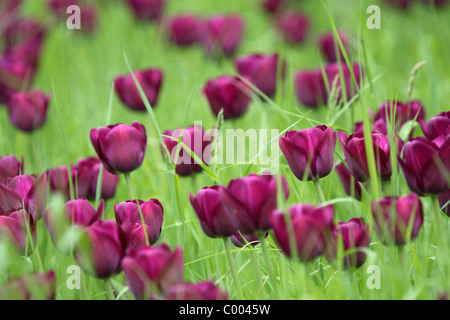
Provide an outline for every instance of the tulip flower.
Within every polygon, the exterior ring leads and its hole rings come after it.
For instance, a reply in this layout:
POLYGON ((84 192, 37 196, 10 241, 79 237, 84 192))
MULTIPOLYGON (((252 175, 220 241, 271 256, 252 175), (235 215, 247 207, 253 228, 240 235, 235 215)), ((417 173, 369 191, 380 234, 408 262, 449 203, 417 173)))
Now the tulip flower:
POLYGON ((403 197, 391 197, 389 196, 372 202, 371 206, 375 224, 376 230, 381 240, 385 243, 394 242, 396 245, 401 246, 406 244, 408 239, 413 240, 417 237, 424 221, 424 216, 421 202, 419 198, 415 193, 412 193, 403 197), (411 234, 408 233, 409 227, 411 234))
POLYGON ((66 166, 58 166, 60 167, 52 168, 47 170, 47 176, 50 183, 50 191, 53 193, 59 193, 65 196, 68 201, 71 197, 70 192, 70 185, 68 169, 66 166))
POLYGON ((118 224, 110 220, 105 221, 97 221, 88 227, 84 228, 85 233, 83 239, 80 240, 76 248, 76 257, 79 264, 86 273, 92 276, 103 279, 121 272, 121 263, 124 256, 126 243, 125 236, 118 224))
POLYGON ((446 112, 443 112, 432 118, 426 123, 422 118, 419 122, 422 130, 425 136, 439 146, 441 146, 448 135, 450 135, 450 111, 446 112))
MULTIPOLYGON (((320 207, 314 207, 310 205, 294 205, 289 208, 287 213, 290 217, 292 225, 297 251, 297 255, 301 261, 307 262, 312 260, 324 253, 327 243, 330 241, 333 223, 334 210, 332 206, 320 207)), ((271 224, 276 239, 284 253, 289 257, 293 257, 292 249, 290 245, 288 227, 287 229, 285 213, 279 210, 274 210, 271 216, 271 224)))
POLYGON ((23 155, 20 162, 17 159, 14 155, 6 155, 8 156, 4 156, 0 157, 0 183, 4 184, 7 182, 8 178, 12 178, 22 174, 24 173, 24 164, 23 155))
MULTIPOLYGON (((177 139, 180 139, 182 134, 182 142, 201 159, 203 163, 208 164, 210 163, 211 154, 207 152, 210 148, 206 148, 211 144, 211 140, 201 126, 196 125, 183 129, 179 128, 173 131, 168 130, 163 133, 166 136, 170 136, 177 139)), ((195 162, 195 160, 191 157, 190 153, 180 146, 179 151, 177 155, 178 146, 178 142, 165 136, 163 139, 164 143, 168 150, 171 157, 172 161, 177 161, 176 166, 176 173, 180 176, 188 176, 192 174, 202 172, 201 166, 195 162)))
MULTIPOLYGON (((335 37, 333 33, 329 33, 321 36, 319 40, 319 47, 323 55, 328 62, 332 63, 338 61, 338 57, 337 52, 339 55, 341 61, 344 61, 344 56, 339 44, 335 37)), ((343 32, 339 32, 338 35, 348 55, 349 53, 350 45, 349 38, 347 34, 343 32)))
POLYGON ((21 0, 5 0, 0 3, 0 18, 3 19, 6 17, 9 17, 16 18, 16 13, 18 10, 21 4, 21 0))
POLYGON ((209 18, 201 24, 201 41, 207 53, 208 54, 217 57, 221 56, 222 54, 228 57, 233 55, 241 42, 244 30, 244 22, 239 15, 218 15, 209 18))
MULTIPOLYGON (((228 213, 236 216, 238 229, 245 234, 252 234, 261 231, 267 231, 271 229, 270 218, 271 211, 277 208, 277 176, 250 174, 249 176, 242 178, 233 180, 229 183, 228 187, 219 189, 219 193, 223 204, 228 213)), ((282 176, 281 180, 284 197, 286 200, 289 194, 289 190, 286 179, 282 176)))
MULTIPOLYGON (((409 121, 416 119, 417 122, 423 121, 425 114, 425 110, 423 104, 417 100, 413 100, 406 103, 404 103, 397 101, 392 105, 389 101, 381 104, 378 111, 374 116, 374 124, 377 124, 381 119, 385 126, 388 118, 392 122, 394 122, 394 128, 396 132, 399 132, 402 127, 409 121), (390 119, 392 115, 395 119, 390 119)), ((413 133, 412 131, 409 138, 412 138, 413 133)), ((385 134, 387 134, 387 130, 385 130, 385 134)))
POLYGON ((313 128, 297 131, 288 131, 285 137, 280 137, 279 141, 280 147, 294 175, 300 180, 313 180, 322 178, 330 174, 333 168, 334 153, 337 137, 336 132, 331 128, 324 126, 318 126, 313 128))
POLYGON ((140 123, 135 121, 131 125, 121 124, 112 125, 105 127, 101 127, 98 129, 92 129, 90 135, 91 141, 98 156, 107 171, 113 174, 124 173, 128 173, 140 167, 142 164, 147 145, 147 137, 145 127, 140 123))
POLYGON ((214 283, 213 281, 205 281, 197 284, 189 283, 181 283, 170 286, 165 294, 165 300, 170 300, 228 300, 228 293, 220 290, 214 283))
POLYGON ((224 119, 231 119, 238 118, 246 112, 251 101, 251 89, 242 81, 239 78, 231 76, 222 76, 216 79, 209 80, 203 90, 203 92, 207 98, 212 111, 217 116, 222 109, 223 111, 223 115, 224 119))
POLYGON ((446 191, 450 186, 446 178, 444 170, 450 171, 450 137, 449 135, 440 147, 433 142, 423 137, 418 137, 413 139, 406 143, 403 149, 403 157, 399 157, 399 163, 403 171, 405 178, 410 190, 420 195, 438 195, 446 191))
POLYGON ((228 237, 237 232, 237 219, 225 209, 221 201, 219 191, 223 186, 214 186, 212 187, 206 187, 199 191, 195 197, 191 192, 190 197, 190 202, 200 222, 200 226, 207 236, 212 238, 223 237, 228 237))
MULTIPOLYGON (((267 96, 271 98, 275 96, 277 86, 279 59, 278 54, 267 55, 257 54, 252 54, 238 57, 233 61, 240 75, 247 78, 260 90, 267 96)), ((285 75, 286 62, 282 61, 282 67, 281 76, 285 75)))
POLYGON ((336 171, 338 174, 343 186, 345 191, 348 196, 353 196, 359 201, 361 201, 362 197, 362 190, 360 185, 356 179, 352 176, 350 172, 345 165, 346 164, 341 163, 335 167, 336 171))
POLYGON ((28 231, 31 234, 33 245, 36 244, 36 231, 37 223, 36 216, 29 213, 23 209, 12 209, 0 215, 0 241, 9 240, 15 249, 22 254, 30 255, 32 251, 29 246, 27 253, 28 231))
POLYGON ((276 13, 280 11, 284 5, 286 1, 284 0, 263 0, 262 2, 262 6, 264 10, 268 13, 272 14, 276 13))
POLYGON ((447 191, 438 196, 439 204, 441 208, 444 208, 443 211, 446 215, 450 217, 450 202, 449 204, 450 198, 450 189, 447 190, 447 191), (445 209, 444 207, 445 205, 445 209))
POLYGON ((189 46, 198 42, 200 38, 199 35, 200 24, 201 22, 199 18, 194 15, 190 14, 183 15, 179 15, 169 19, 166 25, 168 35, 171 42, 180 46, 189 46))
POLYGON ((346 268, 354 267, 358 268, 364 264, 366 260, 366 254, 363 250, 363 248, 369 248, 370 242, 369 225, 365 223, 362 218, 353 218, 345 223, 343 222, 333 225, 332 232, 332 239, 328 245, 324 253, 325 257, 331 262, 335 260, 338 254, 339 243, 342 241, 342 249, 343 253, 350 250, 357 250, 357 252, 346 254, 343 258, 343 266, 346 268))
POLYGON ((80 4, 79 0, 49 0, 47 4, 48 8, 56 15, 63 18, 67 16, 66 12, 68 7, 72 5, 80 5, 80 4))
POLYGON ((166 0, 126 0, 129 7, 132 11, 136 18, 140 19, 138 20, 149 21, 160 20, 163 14, 164 9, 166 4, 166 0))
POLYGON ((8 110, 11 123, 17 128, 26 132, 30 132, 40 128, 46 123, 50 95, 45 95, 41 90, 32 90, 26 93, 18 92, 12 94, 8 101, 8 110))
POLYGON ((276 22, 278 30, 282 35, 286 42, 292 44, 296 44, 303 43, 305 40, 310 28, 310 23, 309 19, 306 15, 296 12, 288 11, 279 15, 276 22))
POLYGON ((5 54, 0 57, 0 103, 6 103, 10 98, 12 94, 18 91, 27 86, 31 83, 34 76, 34 68, 25 61, 21 61, 16 59, 12 59, 10 55, 5 54))
POLYGON ((28 273, 16 278, 11 278, 4 284, 0 286, 0 300, 54 300, 56 295, 56 288, 57 286, 55 272, 51 270, 46 273, 40 272, 28 273))
POLYGON ((136 200, 123 202, 118 205, 116 203, 114 206, 116 220, 121 226, 127 238, 127 242, 133 246, 136 250, 138 245, 139 246, 145 245, 145 240, 142 223, 139 210, 140 206, 145 226, 147 227, 147 234, 151 245, 155 244, 160 235, 163 221, 163 208, 158 199, 152 199, 148 201, 139 200, 139 208, 136 200), (144 240, 143 242, 139 240, 144 240))
MULTIPOLYGON (((260 242, 260 240, 257 234, 242 234, 241 232, 237 231, 237 232, 233 234, 230 238, 231 241, 236 247, 241 248, 245 247, 246 245, 250 244, 253 246, 257 246, 260 242)), ((269 236, 268 235, 268 232, 266 232, 265 237, 269 236)))
POLYGON ((45 35, 45 28, 38 22, 33 19, 25 18, 16 20, 9 24, 3 32, 3 36, 5 40, 6 48, 9 49, 19 45, 29 43, 33 43, 40 46, 42 42, 45 35))
MULTIPOLYGON (((370 177, 368 161, 366 151, 364 133, 356 133, 348 136, 344 134, 340 134, 339 136, 349 170, 355 179, 360 182, 368 181, 370 177)), ((377 174, 380 176, 381 180, 388 180, 392 173, 389 140, 387 136, 375 131, 371 135, 373 144, 377 174)))
POLYGON ((21 175, 8 179, 6 184, 0 184, 0 215, 12 209, 22 208, 28 212, 34 217, 40 218, 43 210, 45 209, 47 198, 47 175, 43 173, 38 177, 31 175, 21 175))
MULTIPOLYGON (((129 75, 119 75, 115 78, 114 83, 115 89, 121 101, 130 109, 136 111, 145 111, 147 110, 132 75, 128 74, 129 75)), ((134 74, 140 85, 148 101, 153 108, 157 105, 159 94, 163 79, 163 74, 161 70, 153 68, 143 70, 135 71, 134 74)))
POLYGON ((125 274, 128 286, 135 297, 140 300, 153 297, 155 293, 153 292, 154 288, 163 293, 172 285, 181 283, 183 275, 183 262, 182 251, 179 247, 172 251, 166 243, 153 247, 142 247, 137 250, 132 250, 123 260, 122 267, 125 274))

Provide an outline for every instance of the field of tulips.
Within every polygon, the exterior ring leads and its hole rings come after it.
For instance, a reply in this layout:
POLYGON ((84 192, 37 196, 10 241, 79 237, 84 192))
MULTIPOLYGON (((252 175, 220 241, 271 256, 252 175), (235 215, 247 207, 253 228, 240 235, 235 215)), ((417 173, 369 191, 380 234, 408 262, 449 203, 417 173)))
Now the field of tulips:
MULTIPOLYGON (((435 0, 247 0, 0 0, 0 300, 56 299, 63 300, 447 300, 450 295, 450 65, 450 1, 435 0)), ((256 314, 265 310, 229 308, 228 312, 256 314)))

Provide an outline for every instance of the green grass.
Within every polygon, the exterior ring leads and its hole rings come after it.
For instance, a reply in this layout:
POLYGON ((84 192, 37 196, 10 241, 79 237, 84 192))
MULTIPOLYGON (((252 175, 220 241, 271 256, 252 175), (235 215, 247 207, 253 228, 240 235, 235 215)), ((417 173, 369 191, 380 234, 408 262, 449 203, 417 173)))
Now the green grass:
MULTIPOLYGON (((0 154, 24 155, 27 174, 42 172, 51 167, 75 163, 77 159, 95 155, 89 136, 90 129, 105 125, 108 114, 112 80, 118 73, 128 73, 124 51, 132 68, 158 67, 164 71, 164 83, 154 114, 161 131, 189 125, 201 120, 205 128, 212 128, 217 122, 200 90, 209 78, 236 73, 231 60, 214 61, 206 58, 200 47, 182 49, 169 45, 158 25, 138 23, 120 1, 101 1, 100 26, 94 35, 87 35, 66 29, 65 21, 58 23, 48 18, 49 14, 39 1, 25 0, 26 14, 36 15, 52 25, 45 43, 40 66, 34 86, 52 93, 48 122, 43 129, 30 136, 15 130, 9 122, 5 108, 0 108, 0 154)), ((339 1, 324 1, 337 28, 346 30, 356 38, 349 58, 361 62, 372 78, 364 80, 367 89, 362 92, 363 107, 357 100, 333 124, 351 131, 353 120, 363 119, 362 109, 370 108, 375 111, 382 101, 395 99, 406 100, 411 69, 420 61, 427 61, 417 76, 412 97, 420 99, 426 106, 426 119, 448 109, 450 97, 450 65, 447 58, 450 51, 450 6, 435 11, 420 5, 414 7, 407 13, 395 10, 375 0, 381 7, 381 30, 369 30, 365 27, 367 3, 347 0, 344 5, 339 1)), ((423 198, 425 222, 418 238, 400 251, 395 247, 382 245, 374 234, 366 264, 358 270, 350 271, 336 269, 323 258, 304 264, 287 259, 269 235, 270 257, 277 274, 276 282, 280 284, 279 295, 275 295, 270 281, 265 281, 259 296, 252 263, 252 250, 259 261, 263 276, 267 276, 267 266, 260 247, 240 249, 232 247, 245 299, 435 299, 438 293, 450 289, 449 268, 441 254, 443 244, 433 241, 435 219, 430 198, 423 198), (369 265, 379 265, 381 273, 381 290, 371 290, 365 285, 371 274, 366 271, 369 265)), ((136 120, 146 125, 149 144, 142 167, 131 175, 136 195, 141 199, 159 198, 164 207, 164 223, 159 243, 167 243, 172 247, 179 246, 184 249, 185 280, 195 282, 212 279, 223 289, 229 291, 232 299, 237 298, 222 241, 207 238, 202 231, 189 201, 189 194, 215 182, 205 173, 189 178, 179 178, 167 169, 160 150, 158 131, 148 113, 136 113, 126 109, 114 94, 111 106, 110 123, 129 123, 136 120)), ((255 100, 244 117, 231 122, 225 121, 222 128, 273 128, 282 131, 298 121, 301 114, 325 124, 336 116, 336 110, 324 108, 311 111, 298 103, 294 95, 293 76, 297 70, 318 67, 322 62, 316 43, 318 35, 332 30, 331 20, 323 4, 316 0, 303 1, 298 5, 313 19, 312 28, 306 43, 295 47, 282 43, 269 18, 259 8, 259 0, 183 0, 168 1, 168 14, 193 12, 206 16, 216 13, 240 12, 246 21, 246 34, 237 54, 281 52, 287 60, 287 80, 284 94, 278 94, 274 101, 279 109, 269 108, 255 100)), ((82 299, 81 291, 69 290, 66 285, 67 267, 76 263, 73 258, 61 256, 53 247, 44 224, 41 220, 38 226, 38 246, 44 270, 54 269, 58 280, 57 299, 82 299)), ((335 171, 320 181, 326 201, 335 200, 335 222, 361 216, 370 221, 370 193, 361 204, 346 197, 335 171)), ((280 172, 287 178, 292 194, 285 206, 300 203, 320 204, 313 183, 297 181, 282 157, 280 172)), ((0 268, 0 284, 11 274, 21 274, 22 270, 39 269, 33 255, 7 268, 0 268)), ((113 205, 129 199, 125 178, 121 177, 115 198, 106 202, 105 218, 114 219, 113 205)), ((105 283, 86 275, 87 299, 106 299, 105 283)), ((219 178, 222 184, 246 174, 247 166, 218 166, 219 178)), ((120 274, 112 279, 112 284, 123 299, 132 299, 132 295, 125 287, 124 275, 120 274)), ((396 178, 396 190, 399 196, 410 193, 401 172, 396 178)), ((292 128, 298 130, 313 126, 305 118, 292 128)), ((444 216, 443 229, 448 248, 450 226, 444 216)), ((335 159, 344 157, 338 142, 335 159)), ((384 195, 392 194, 389 185, 379 191, 384 195)), ((249 171, 258 172, 262 169, 254 164, 249 171)))

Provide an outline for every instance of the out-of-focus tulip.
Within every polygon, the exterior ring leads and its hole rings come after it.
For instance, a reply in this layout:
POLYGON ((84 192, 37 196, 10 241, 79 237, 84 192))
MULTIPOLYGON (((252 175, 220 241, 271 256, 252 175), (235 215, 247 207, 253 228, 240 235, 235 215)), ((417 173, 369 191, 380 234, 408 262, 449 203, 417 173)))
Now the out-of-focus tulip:
POLYGON ((437 195, 446 191, 450 186, 446 178, 444 170, 450 171, 450 137, 449 135, 440 147, 433 142, 423 137, 418 137, 413 139, 406 143, 403 149, 403 157, 399 157, 399 163, 403 171, 407 183, 411 191, 415 192, 420 195, 424 195, 428 194, 437 195))
POLYGON ((12 209, 5 212, 0 216, 0 241, 9 240, 14 247, 23 255, 24 254, 30 255, 32 252, 34 250, 28 247, 28 252, 26 252, 27 248, 27 237, 28 231, 30 232, 34 246, 36 243, 36 229, 37 223, 36 216, 29 213, 23 209, 12 209))
POLYGON ((13 16, 13 18, 16 18, 17 14, 17 12, 20 6, 22 1, 20 0, 5 0, 0 3, 0 18, 4 19, 6 17, 13 16))
MULTIPOLYGON (((349 170, 354 178, 360 182, 368 181, 370 177, 368 161, 366 151, 364 133, 356 133, 348 136, 344 134, 340 134, 339 136, 349 170)), ((389 140, 387 136, 375 131, 371 135, 373 144, 377 174, 380 176, 381 180, 388 180, 392 173, 389 140)))
POLYGON ((171 42, 180 46, 189 46, 196 43, 200 40, 199 32, 201 23, 200 18, 192 14, 185 14, 183 15, 179 15, 169 19, 166 24, 167 31, 169 38, 171 42))
POLYGON ((21 44, 28 43, 33 43, 36 45, 40 46, 42 41, 45 35, 45 28, 41 24, 36 21, 32 19, 25 18, 23 19, 19 19, 8 25, 8 26, 3 32, 3 36, 5 40, 6 46, 8 49, 21 44))
POLYGON ((305 40, 310 28, 310 23, 309 18, 305 15, 301 13, 291 11, 287 11, 279 15, 276 22, 279 32, 283 35, 284 39, 287 43, 296 44, 303 43, 305 40))
MULTIPOLYGON (((338 61, 338 55, 340 56, 340 60, 344 62, 344 56, 342 50, 341 50, 338 42, 335 38, 334 33, 329 33, 321 36, 319 40, 319 47, 323 55, 328 62, 332 63, 338 61)), ((338 34, 341 41, 348 55, 349 55, 350 43, 349 38, 347 34, 343 32, 339 32, 338 34)))
MULTIPOLYGON (((247 78, 260 90, 267 96, 271 98, 275 96, 277 86, 277 82, 279 74, 279 59, 278 54, 267 55, 257 54, 252 54, 238 57, 233 61, 240 75, 247 78)), ((286 62, 284 60, 282 63, 281 78, 285 75, 286 62)))
POLYGON ((166 3, 166 0, 126 0, 128 5, 134 14, 136 18, 140 20, 147 21, 151 21, 160 20, 163 14, 166 3))
POLYGON ((126 277, 128 286, 135 297, 140 300, 152 298, 155 294, 154 290, 164 293, 171 285, 181 283, 183 275, 183 260, 182 249, 176 248, 173 252, 167 244, 162 244, 154 247, 142 247, 137 250, 132 250, 123 260, 122 267, 126 277))
POLYGON ((190 202, 199 220, 202 229, 206 235, 212 238, 223 237, 228 237, 237 232, 237 221, 234 215, 225 210, 220 198, 219 190, 222 186, 205 187, 194 196, 191 192, 190 197, 190 202))
MULTIPOLYGON (((211 148, 207 148, 211 143, 211 139, 201 126, 196 125, 183 129, 179 128, 173 131, 165 131, 164 135, 179 139, 183 134, 182 142, 188 147, 207 165, 210 163, 211 155, 207 151, 211 148)), ((163 139, 164 143, 168 150, 171 157, 172 161, 177 161, 176 166, 176 173, 180 176, 188 176, 192 174, 202 172, 201 166, 195 162, 195 160, 191 157, 190 153, 180 146, 178 155, 176 153, 178 144, 175 140, 165 137, 163 139)))
POLYGON ((9 54, 5 54, 0 57, 0 103, 6 103, 9 99, 13 93, 18 91, 25 87, 28 87, 31 83, 34 76, 34 67, 30 65, 25 61, 18 60, 13 57, 9 54))
MULTIPOLYGON (((271 229, 270 216, 271 212, 277 208, 277 177, 269 175, 261 175, 251 174, 246 177, 232 180, 229 184, 227 188, 221 188, 219 191, 222 202, 226 210, 231 214, 235 215, 237 221, 238 229, 245 234, 253 234, 259 231, 267 231, 271 229)), ((282 188, 284 193, 283 195, 286 200, 289 194, 289 189, 285 178, 281 177, 282 188)))
POLYGON ((313 128, 297 131, 288 131, 285 137, 280 137, 279 141, 280 147, 293 173, 300 180, 310 180, 319 179, 329 175, 333 168, 335 147, 337 138, 336 132, 331 128, 322 125, 313 128))
POLYGON ((400 246, 406 244, 408 239, 413 240, 417 237, 424 221, 424 216, 421 202, 419 198, 415 193, 412 193, 407 196, 394 198, 389 196, 372 202, 371 206, 377 233, 382 241, 386 243, 393 241, 395 244, 400 246), (411 234, 408 234, 408 229, 411 223, 411 234), (395 208, 393 206, 395 202, 395 208))
POLYGON ((361 201, 362 197, 362 190, 360 185, 356 179, 352 176, 350 172, 345 165, 346 164, 340 163, 342 164, 337 165, 335 169, 338 174, 345 191, 348 196, 354 196, 357 200, 361 201))
POLYGON ((59 193, 65 196, 67 200, 71 198, 70 191, 70 185, 68 169, 66 166, 61 166, 53 168, 47 170, 47 176, 50 183, 50 191, 53 193, 59 193))
MULTIPOLYGON (((314 207, 310 205, 294 205, 289 208, 287 213, 290 217, 292 224, 293 231, 299 259, 304 262, 312 260, 324 253, 327 243, 330 242, 333 223, 334 210, 332 206, 320 207, 314 207)), ((279 210, 274 210, 271 216, 271 223, 274 233, 276 239, 285 254, 289 257, 293 256, 290 246, 288 229, 286 224, 285 213, 279 210)))
POLYGON ((233 76, 222 76, 216 79, 209 80, 203 90, 203 92, 208 100, 211 109, 216 117, 222 109, 224 119, 230 119, 237 118, 243 115, 247 110, 251 100, 251 89, 242 81, 238 78, 233 76))
MULTIPOLYGON (((132 75, 128 74, 129 75, 120 75, 115 78, 114 83, 115 89, 122 102, 130 109, 136 111, 146 111, 146 107, 141 97, 138 89, 132 75)), ((153 108, 157 105, 160 89, 162 85, 163 77, 162 70, 151 68, 150 69, 139 71, 135 71, 134 74, 138 81, 150 104, 153 108)))
POLYGON ((449 204, 450 198, 450 189, 447 190, 447 191, 438 196, 439 203, 441 208, 444 208, 443 211, 446 215, 450 217, 450 202, 449 204), (444 207, 445 205, 445 209, 444 207))
POLYGON ((128 173, 140 167, 143 161, 147 145, 147 137, 145 127, 141 124, 135 121, 131 125, 121 124, 112 125, 105 127, 101 127, 97 129, 92 129, 90 135, 91 141, 98 156, 107 171, 113 174, 124 173, 128 173))
POLYGON ((12 178, 22 174, 24 173, 24 162, 23 157, 22 155, 21 161, 18 161, 16 157, 13 155, 6 155, 8 156, 4 156, 0 157, 0 183, 5 184, 6 184, 8 178, 12 178))
POLYGON ((57 283, 55 274, 53 270, 46 273, 40 272, 25 274, 19 277, 7 281, 4 285, 0 286, 0 300, 53 300, 55 299, 57 283))
POLYGON ((62 18, 67 17, 67 8, 72 5, 76 5, 79 6, 81 1, 77 0, 49 0, 47 4, 48 8, 57 16, 62 18))
MULTIPOLYGON (((241 232, 237 231, 236 233, 231 236, 230 237, 231 242, 238 248, 242 248, 249 244, 253 246, 255 246, 259 244, 260 240, 257 234, 242 234, 241 232)), ((267 237, 268 236, 268 232, 266 232, 265 236, 267 237)))
POLYGON ((244 22, 239 15, 218 15, 209 18, 201 24, 201 41, 205 49, 208 54, 219 58, 221 55, 230 56, 234 54, 241 42, 244 31, 244 22))
MULTIPOLYGON (((385 102, 381 104, 378 111, 374 116, 374 124, 381 120, 386 124, 388 119, 391 121, 395 121, 394 126, 395 131, 397 132, 409 121, 416 119, 417 122, 423 121, 425 114, 425 110, 423 105, 419 100, 413 100, 406 103, 404 103, 397 101, 392 106, 391 102, 385 102), (391 119, 392 115, 395 118, 391 119)), ((413 134, 411 131, 411 138, 413 134)))
POLYGON ((446 111, 448 112, 443 112, 432 118, 426 123, 422 118, 419 122, 422 130, 425 136, 439 146, 441 146, 445 140, 446 137, 450 135, 450 111, 446 111))
POLYGON ((262 2, 262 6, 264 10, 268 13, 273 14, 279 12, 282 8, 284 4, 287 1, 283 0, 263 0, 262 2))
POLYGON ((366 253, 362 250, 365 248, 369 248, 370 242, 369 225, 365 223, 362 218, 351 218, 347 223, 341 222, 333 225, 332 235, 332 239, 327 246, 324 254, 328 261, 332 262, 336 259, 338 252, 339 242, 342 241, 342 252, 344 253, 350 250, 357 250, 357 252, 346 254, 343 258, 343 266, 346 268, 354 267, 358 268, 364 264, 366 260, 366 253))
POLYGON ((165 295, 165 299, 170 300, 228 300, 228 293, 221 290, 215 285, 213 281, 205 281, 197 284, 189 283, 183 283, 175 284, 169 287, 165 295))
MULTIPOLYGON (((142 245, 140 238, 144 240, 143 244, 145 244, 145 240, 142 223, 140 216, 139 208, 136 200, 132 201, 121 202, 119 205, 115 204, 114 207, 116 220, 121 226, 127 238, 129 246, 131 245, 134 249, 137 249, 137 244, 142 245)), ((152 199, 148 201, 139 200, 139 204, 143 217, 145 226, 147 227, 147 234, 151 245, 155 244, 160 235, 163 221, 163 213, 164 213, 162 205, 157 199, 152 199)))
POLYGON ((17 92, 12 94, 8 101, 8 110, 11 123, 17 128, 26 132, 30 132, 43 127, 46 122, 50 95, 46 94, 39 90, 32 90, 28 92, 17 92))
POLYGON ((97 221, 88 227, 84 228, 85 235, 78 243, 76 249, 76 257, 78 262, 85 272, 90 275, 99 278, 107 278, 121 271, 121 263, 125 253, 126 239, 119 225, 115 222, 110 220, 105 221, 97 221))

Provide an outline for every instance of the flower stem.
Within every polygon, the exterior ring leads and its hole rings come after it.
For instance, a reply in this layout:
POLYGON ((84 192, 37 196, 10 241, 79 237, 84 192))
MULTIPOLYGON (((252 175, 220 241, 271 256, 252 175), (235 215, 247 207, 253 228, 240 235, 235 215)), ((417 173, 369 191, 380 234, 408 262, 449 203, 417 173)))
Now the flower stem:
POLYGON ((313 180, 314 184, 319 200, 319 201, 321 204, 325 202, 326 201, 324 196, 322 188, 320 184, 319 179, 315 179, 313 180))
POLYGON ((113 287, 110 279, 106 279, 105 282, 106 296, 108 300, 115 300, 115 297, 113 287))
POLYGON ((264 257, 269 273, 269 278, 271 282, 274 292, 278 291, 278 287, 276 281, 274 268, 271 259, 270 261, 270 256, 268 248, 266 239, 265 234, 264 232, 258 232, 258 236, 261 246, 264 257))
POLYGON ((258 297, 259 297, 260 292, 262 291, 263 285, 262 276, 260 268, 260 266, 256 252, 253 250, 251 250, 251 258, 254 270, 256 281, 258 288, 257 298, 258 297))
POLYGON ((229 238, 223 238, 223 242, 224 244, 225 250, 229 265, 232 277, 235 284, 237 290, 238 298, 243 301, 243 296, 242 289, 238 275, 234 261, 231 248, 231 242, 229 238))

